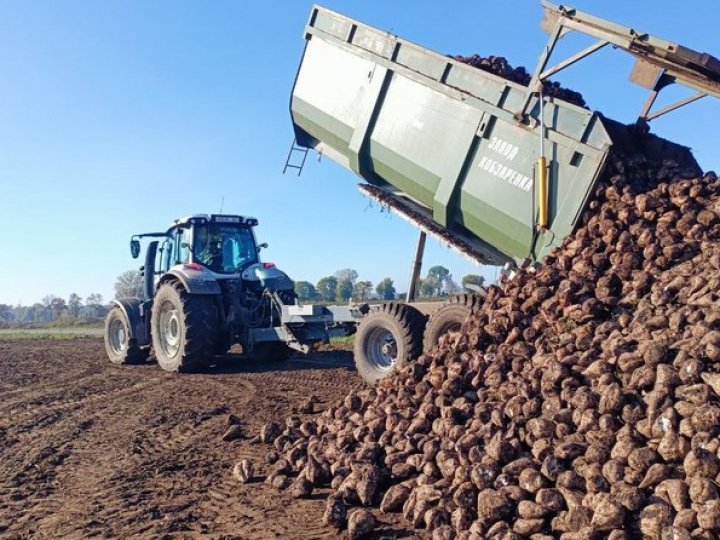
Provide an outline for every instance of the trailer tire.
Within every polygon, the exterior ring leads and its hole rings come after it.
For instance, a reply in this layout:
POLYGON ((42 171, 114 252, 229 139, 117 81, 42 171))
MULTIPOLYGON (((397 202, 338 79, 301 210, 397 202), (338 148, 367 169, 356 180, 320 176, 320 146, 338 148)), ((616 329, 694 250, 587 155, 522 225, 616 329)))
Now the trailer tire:
POLYGON ((422 338, 426 320, 425 316, 412 306, 400 303, 385 303, 378 310, 373 310, 361 320, 355 336, 354 351, 355 363, 358 373, 368 384, 373 385, 422 353, 422 338))
POLYGON ((423 342, 423 351, 427 353, 436 346, 441 336, 448 332, 459 331, 462 325, 470 315, 478 309, 482 303, 483 299, 479 296, 470 294, 464 294, 454 297, 430 315, 425 331, 423 342))
POLYGON ((160 286, 156 293, 152 308, 151 325, 153 347, 158 364, 166 371, 175 372, 193 372, 207 367, 210 357, 214 354, 218 337, 219 313, 214 296, 190 294, 177 282, 169 282, 160 286))
POLYGON ((144 362, 147 358, 149 350, 143 350, 138 347, 135 339, 131 337, 131 333, 130 324, 125 312, 119 306, 115 306, 109 312, 105 320, 104 341, 107 355, 112 363, 125 365, 128 364, 138 364, 144 362))
POLYGON ((295 351, 289 347, 281 343, 257 344, 248 355, 252 360, 259 361, 266 361, 281 362, 286 361, 293 355, 295 351))

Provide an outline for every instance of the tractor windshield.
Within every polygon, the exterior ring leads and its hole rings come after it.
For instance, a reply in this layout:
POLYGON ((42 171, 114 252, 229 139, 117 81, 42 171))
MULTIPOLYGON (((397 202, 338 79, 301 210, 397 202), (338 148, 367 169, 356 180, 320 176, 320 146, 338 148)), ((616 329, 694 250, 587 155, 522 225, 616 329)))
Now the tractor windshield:
POLYGON ((195 225, 193 249, 194 260, 215 272, 222 273, 234 273, 242 270, 249 265, 258 261, 257 252, 254 237, 250 227, 244 225, 211 223, 195 225))

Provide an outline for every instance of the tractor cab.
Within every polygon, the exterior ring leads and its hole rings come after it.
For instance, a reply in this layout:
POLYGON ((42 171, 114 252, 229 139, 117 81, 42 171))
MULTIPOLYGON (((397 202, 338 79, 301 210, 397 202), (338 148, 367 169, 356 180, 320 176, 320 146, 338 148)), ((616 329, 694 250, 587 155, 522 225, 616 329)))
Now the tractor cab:
POLYGON ((252 229, 259 222, 254 218, 246 218, 242 216, 214 215, 195 215, 174 221, 167 232, 167 236, 158 247, 159 263, 159 273, 167 272, 175 264, 199 264, 216 274, 236 274, 258 262, 258 248, 252 229))
POLYGON ((157 239, 149 243, 145 255, 145 263, 141 270, 145 276, 145 296, 150 299, 158 283, 167 273, 175 270, 184 274, 188 272, 209 272, 216 280, 225 280, 244 273, 255 266, 261 266, 258 255, 262 248, 267 247, 266 243, 257 245, 253 229, 258 223, 256 218, 233 215, 211 215, 197 214, 174 220, 166 232, 145 233, 132 236, 130 246, 133 259, 140 255, 140 238, 157 239))

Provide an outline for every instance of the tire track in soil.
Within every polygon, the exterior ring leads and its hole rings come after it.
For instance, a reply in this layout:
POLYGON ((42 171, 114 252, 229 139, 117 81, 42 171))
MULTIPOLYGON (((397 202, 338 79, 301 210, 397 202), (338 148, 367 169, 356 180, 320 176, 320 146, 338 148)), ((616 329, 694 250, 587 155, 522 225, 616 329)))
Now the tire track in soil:
POLYGON ((50 515, 57 515, 64 505, 65 491, 57 480, 62 471, 71 468, 73 459, 87 434, 92 432, 93 425, 104 412, 124 397, 137 395, 151 386, 157 386, 158 379, 151 379, 126 387, 114 388, 106 387, 93 394, 87 391, 88 382, 84 380, 74 380, 82 391, 74 393, 73 389, 58 389, 43 400, 38 400, 37 393, 32 393, 26 409, 20 412, 10 416, 17 424, 9 458, 0 463, 0 478, 10 478, 12 498, 17 504, 3 505, 0 510, 9 510, 13 517, 13 528, 23 530, 37 526, 39 535, 56 534, 55 530, 44 527, 41 518, 50 515), (64 395, 64 399, 56 400, 57 395, 64 395))
MULTIPOLYGON (((62 492, 72 492, 79 503, 68 505, 63 509, 76 525, 73 531, 81 535, 96 534, 103 536, 116 536, 113 522, 126 523, 129 512, 129 522, 149 519, 136 507, 146 500, 153 501, 165 491, 172 491, 176 473, 186 474, 189 469, 209 465, 201 460, 188 459, 188 454, 196 454, 196 448, 209 437, 217 437, 217 429, 214 425, 211 430, 202 429, 202 422, 226 411, 226 407, 208 413, 188 410, 186 414, 174 415, 159 414, 145 422, 138 422, 128 426, 127 437, 106 439, 105 432, 113 427, 106 425, 95 431, 96 435, 76 447, 74 455, 65 464, 74 471, 62 483, 62 492), (117 456, 117 447, 130 447, 130 452, 124 456, 117 456), (157 486, 148 489, 148 478, 157 486), (170 484, 163 479, 167 476, 172 478, 170 484), (101 456, 112 456, 108 460, 101 456)), ((152 385, 153 380, 148 384, 136 384, 130 390, 118 391, 112 395, 112 401, 107 401, 106 409, 114 408, 115 417, 128 415, 133 409, 132 399, 127 403, 119 400, 152 385)), ((181 512, 190 507, 192 503, 170 503, 150 507, 150 520, 181 512)), ((201 391, 191 390, 183 395, 207 401, 212 395, 207 386, 206 380, 201 391)), ((42 530, 57 534, 63 525, 54 518, 42 524, 42 530)), ((162 385, 177 385, 180 379, 166 374, 167 379, 159 383, 162 385)), ((153 531, 159 533, 168 525, 161 523, 153 531)), ((252 385, 244 384, 245 392, 252 391, 252 385)), ((102 400, 98 398, 84 402, 91 404, 102 400)), ((154 403, 153 408, 162 408, 162 403, 154 403)))
POLYGON ((37 467, 36 459, 28 458, 39 442, 41 449, 40 453, 63 447, 79 437, 79 433, 88 429, 92 424, 96 416, 119 399, 125 396, 134 395, 148 387, 156 385, 159 379, 151 379, 125 388, 110 389, 91 395, 86 395, 79 399, 74 398, 72 393, 59 402, 50 397, 47 401, 38 403, 34 398, 25 408, 18 404, 19 412, 10 411, 9 415, 15 425, 14 437, 3 437, 4 450, 12 450, 12 454, 0 464, 0 478, 10 475, 13 467, 19 462, 30 463, 37 467), (48 438, 47 431, 54 428, 62 434, 68 426, 72 430, 67 440, 59 442, 50 437, 53 446, 43 446, 42 441, 48 438), (107 404, 89 416, 85 412, 88 408, 101 404, 107 404), (75 412, 80 413, 80 418, 75 417, 75 412))
POLYGON ((17 394, 24 394, 23 400, 28 400, 27 396, 32 394, 41 395, 49 388, 54 388, 82 377, 102 371, 102 367, 94 363, 80 361, 67 364, 63 371, 54 372, 52 377, 46 377, 43 372, 43 364, 52 359, 52 348, 48 348, 45 340, 22 340, 21 345, 17 342, 0 341, 0 363, 6 364, 13 369, 2 369, 3 377, 0 381, 0 395, 3 399, 0 405, 0 409, 4 409, 10 397, 17 394))
POLYGON ((177 376, 161 372, 156 366, 111 366, 105 357, 101 339, 80 339, 68 341, 15 342, 0 345, 0 463, 0 536, 10 538, 126 538, 336 538, 336 532, 320 525, 325 495, 322 491, 309 500, 296 501, 263 484, 266 446, 242 441, 222 442, 229 412, 239 416, 246 437, 254 436, 264 422, 284 418, 312 394, 320 399, 318 410, 362 384, 348 368, 348 354, 320 353, 316 362, 311 358, 270 365, 250 362, 231 355, 204 374, 177 376), (247 485, 236 483, 230 473, 233 463, 244 457, 254 460, 260 481, 247 485))

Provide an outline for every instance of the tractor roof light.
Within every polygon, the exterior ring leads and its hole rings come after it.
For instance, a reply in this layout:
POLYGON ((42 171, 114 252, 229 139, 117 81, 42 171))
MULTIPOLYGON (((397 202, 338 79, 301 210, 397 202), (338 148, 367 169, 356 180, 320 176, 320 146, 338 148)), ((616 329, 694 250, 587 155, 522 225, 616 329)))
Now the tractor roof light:
POLYGON ((194 263, 187 263, 182 266, 186 269, 198 271, 202 271, 203 267, 198 263, 192 262, 194 263))
POLYGON ((242 223, 244 219, 243 216, 218 215, 217 215, 213 215, 211 220, 217 223, 242 223))
POLYGON ((263 264, 263 268, 268 269, 275 268, 275 263, 270 262, 266 262, 264 263, 263 264))

